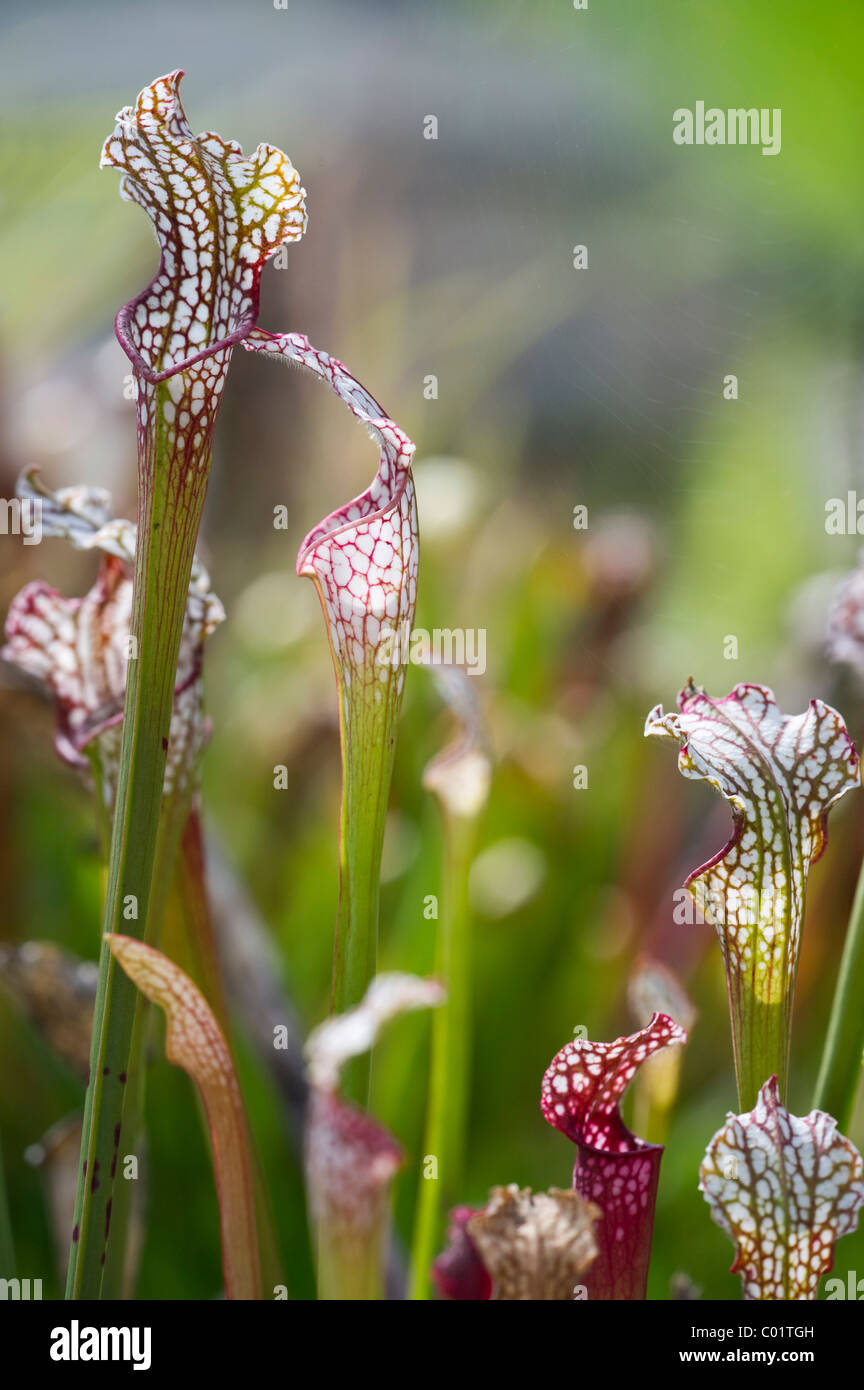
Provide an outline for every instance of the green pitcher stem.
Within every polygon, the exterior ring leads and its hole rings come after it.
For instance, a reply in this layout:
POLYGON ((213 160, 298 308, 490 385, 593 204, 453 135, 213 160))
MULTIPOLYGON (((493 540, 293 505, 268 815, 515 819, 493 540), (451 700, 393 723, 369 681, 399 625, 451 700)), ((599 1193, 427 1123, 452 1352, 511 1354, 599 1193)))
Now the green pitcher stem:
POLYGON ((373 1239, 349 1243, 343 1238, 331 1239, 329 1233, 325 1231, 320 1233, 316 1248, 317 1262, 317 1292, 319 1301, 376 1301, 382 1298, 384 1291, 383 1269, 386 1262, 386 1245, 377 1233, 373 1239))
MULTIPOLYGON (((175 435, 165 416, 165 404, 175 411, 166 382, 148 390, 149 427, 143 440, 139 468, 139 514, 131 636, 137 644, 129 663, 117 797, 102 931, 142 936, 146 929, 158 841, 164 777, 179 650, 191 570, 209 471, 209 448, 186 461, 175 450, 175 435)), ((74 1224, 67 1281, 67 1298, 100 1298, 104 1263, 111 1237, 112 1194, 119 1161, 125 1099, 130 1083, 138 1084, 129 1072, 137 991, 102 942, 74 1224)))
MULTIPOLYGON (((172 794, 163 797, 144 938, 150 945, 159 946, 166 904, 174 878, 183 827, 187 819, 191 797, 188 781, 172 794)), ((151 1002, 138 992, 127 1071, 128 1079, 124 1101, 124 1152, 139 1154, 145 1133, 146 1069, 145 1047, 151 1032, 153 1013, 151 1002)), ((111 1236, 102 1278, 102 1297, 109 1300, 123 1297, 129 1281, 127 1243, 133 1186, 132 1182, 121 1182, 114 1190, 111 1212, 111 1236)), ((195 776, 190 768, 188 778, 195 776)))
POLYGON ((814 1099, 814 1107, 826 1111, 835 1118, 841 1131, 846 1132, 851 1119, 860 1078, 864 1048, 864 864, 862 864, 850 917, 814 1099))
POLYGON ((748 1113, 755 1105, 761 1088, 771 1075, 776 1075, 781 1102, 785 1104, 788 1081, 791 1034, 790 1019, 792 989, 788 990, 781 1001, 774 1003, 754 998, 746 980, 729 981, 730 1010, 732 1017, 733 1046, 740 1113, 748 1113))
POLYGON ((437 942, 435 973, 446 989, 446 999, 433 1015, 429 1094, 423 1159, 412 1252, 411 1298, 420 1300, 430 1298, 430 1264, 441 1244, 446 1211, 459 1200, 463 1176, 471 1049, 470 918, 468 906, 468 883, 477 822, 445 812, 442 908, 437 942), (434 1158, 437 1170, 434 1176, 425 1174, 425 1163, 434 1158))
MULTIPOLYGON (((381 859, 395 746, 394 718, 386 705, 369 708, 361 696, 356 702, 342 698, 343 787, 340 835, 340 898, 334 957, 332 1005, 334 1013, 343 1013, 359 1004, 376 972, 377 961, 381 859)), ((348 1062, 342 1072, 342 1097, 364 1108, 368 1105, 372 1057, 367 1053, 348 1062)))

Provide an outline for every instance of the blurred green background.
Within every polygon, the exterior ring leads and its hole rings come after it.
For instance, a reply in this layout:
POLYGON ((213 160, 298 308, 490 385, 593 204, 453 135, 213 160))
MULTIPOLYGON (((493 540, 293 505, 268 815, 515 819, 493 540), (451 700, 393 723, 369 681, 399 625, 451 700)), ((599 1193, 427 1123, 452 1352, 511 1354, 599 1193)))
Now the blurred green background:
MULTIPOLYGON (((864 735, 862 689, 824 659, 822 634, 834 582, 855 563, 857 538, 825 535, 825 501, 864 484, 862 461, 862 183, 860 169, 860 59, 864 14, 843 0, 773 6, 625 0, 576 12, 567 0, 411 3, 167 3, 63 5, 0 10, 2 328, 0 332, 0 492, 9 498, 20 469, 36 462, 51 487, 83 482, 110 487, 120 515, 134 515, 134 408, 123 392, 128 364, 111 336, 113 312, 144 285, 156 262, 149 226, 96 165, 115 112, 155 76, 182 65, 189 122, 252 145, 265 138, 288 151, 308 191, 308 234, 262 282, 262 326, 302 332, 347 363, 416 441, 422 548, 419 625, 487 629, 488 668, 480 684, 497 766, 473 877, 476 1025, 467 1202, 481 1203, 491 1184, 568 1185, 573 1150, 539 1116, 542 1071, 580 1023, 597 1039, 633 1031, 625 987, 639 953, 657 953, 681 975, 698 1009, 662 1172, 649 1296, 662 1300, 682 1272, 709 1298, 738 1298, 729 1246, 696 1189, 699 1157, 735 1099, 720 952, 708 927, 673 925, 673 890, 725 837, 729 812, 710 791, 678 777, 673 749, 642 742, 643 717, 658 700, 669 705, 689 674, 717 695, 741 679, 768 683, 791 713, 817 695, 839 704, 857 741, 864 735), (782 152, 673 145, 672 110, 696 104, 782 108, 782 152), (588 530, 573 530, 573 507, 588 506, 588 530), (588 269, 573 269, 573 246, 588 246, 588 269), (572 788, 575 765, 588 766, 588 789, 572 788), (438 140, 423 140, 425 116, 438 117, 438 140), (738 376, 739 399, 723 399, 726 375, 738 376)), ((201 546, 229 619, 208 645, 206 687, 214 733, 203 773, 207 821, 278 947, 282 982, 305 1029, 326 1015, 337 895, 338 735, 330 659, 313 586, 294 577, 296 549, 309 527, 373 476, 375 453, 340 405, 306 379, 236 352, 223 408, 201 546), (273 790, 274 765, 289 767, 290 791, 273 790), (290 530, 272 528, 276 505, 289 506, 290 530)), ((0 933, 9 943, 48 939, 95 959, 101 897, 95 828, 88 794, 52 753, 52 711, 7 667, 0 677, 0 933)), ((157 1298, 213 1298, 220 1289, 217 1213, 207 1150, 187 1077, 157 1058, 149 1087, 149 1192, 139 1294, 157 1298)), ((424 896, 440 892, 440 825, 420 773, 451 731, 426 672, 409 671, 385 856, 381 966, 426 972, 432 968, 435 924, 423 919, 424 896)), ((21 1274, 60 1294, 42 1176, 23 1156, 51 1125, 81 1105, 81 1086, 7 1000, 0 997, 0 1121, 21 1274)), ((811 881, 798 993, 791 1108, 808 1111, 862 842, 862 804, 851 796, 832 813, 832 840, 811 881)), ((272 1204, 276 1270, 294 1297, 313 1288, 295 1154, 283 1100, 241 1029, 237 1046, 252 1126, 272 1204)), ((395 1203, 398 1234, 407 1241, 422 1144, 428 1017, 395 1023, 375 1055, 373 1108, 407 1149, 395 1203)), ((90 587, 96 562, 57 541, 28 549, 9 536, 0 547, 0 604, 37 576, 74 595, 90 587)), ((864 1268, 864 1232, 838 1245, 836 1273, 864 1268)))

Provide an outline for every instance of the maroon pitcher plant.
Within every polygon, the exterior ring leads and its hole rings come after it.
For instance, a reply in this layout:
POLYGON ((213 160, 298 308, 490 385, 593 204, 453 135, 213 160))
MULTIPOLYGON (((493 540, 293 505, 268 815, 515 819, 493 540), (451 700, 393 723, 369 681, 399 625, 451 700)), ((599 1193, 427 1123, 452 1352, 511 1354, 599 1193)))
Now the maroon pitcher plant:
POLYGON ((555 1056, 543 1079, 541 1106, 545 1119, 574 1142, 578 1150, 573 1172, 573 1188, 603 1212, 596 1229, 598 1253, 585 1278, 590 1299, 625 1301, 645 1299, 656 1197, 663 1146, 639 1139, 624 1125, 619 1110, 620 1097, 643 1062, 666 1046, 686 1043, 687 1033, 666 1015, 655 1014, 648 1026, 634 1034, 605 1044, 576 1038, 555 1056))

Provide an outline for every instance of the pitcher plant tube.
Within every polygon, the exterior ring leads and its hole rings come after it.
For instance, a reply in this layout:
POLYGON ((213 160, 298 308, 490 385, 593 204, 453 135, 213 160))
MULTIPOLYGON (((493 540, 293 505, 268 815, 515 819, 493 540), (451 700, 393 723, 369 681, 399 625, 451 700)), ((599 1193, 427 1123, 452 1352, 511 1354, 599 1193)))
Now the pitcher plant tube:
MULTIPOLYGON (((415 613, 418 560, 418 525, 411 465, 415 446, 339 361, 316 349, 301 334, 273 335, 258 330, 248 336, 243 347, 303 367, 329 386, 371 434, 379 449, 379 471, 366 491, 325 518, 301 543, 296 572, 314 581, 323 609, 337 683, 343 775, 340 833, 340 900, 334 959, 333 1008, 338 1014, 358 1005, 376 971, 380 865, 405 670, 400 659, 392 659, 394 634, 410 630, 415 613)), ((362 1106, 369 1097, 369 1057, 364 1055, 347 1066, 344 1092, 362 1106)))
MULTIPOLYGON (((189 581, 209 474, 214 427, 233 346, 253 330, 257 316, 260 277, 265 261, 284 243, 296 240, 305 229, 305 196, 291 162, 276 148, 262 143, 248 159, 238 145, 209 132, 194 136, 180 104, 178 70, 142 90, 134 107, 123 108, 102 152, 102 165, 121 171, 121 196, 142 206, 152 220, 162 256, 151 285, 118 312, 115 331, 135 373, 138 425, 138 527, 130 633, 136 654, 129 666, 103 928, 105 935, 147 923, 176 675, 189 581)), ((116 1126, 122 1123, 136 992, 103 943, 67 1293, 72 1298, 100 1297, 106 1252, 106 1211, 114 1189, 110 1174, 116 1126)))
POLYGON ((478 1214, 477 1209, 467 1206, 457 1206, 449 1214, 446 1246, 433 1262, 431 1270, 431 1279, 440 1298, 453 1301, 487 1301, 492 1298, 493 1288, 492 1281, 471 1234, 470 1222, 478 1214))
POLYGON ((333 1016, 311 1033, 305 1046, 310 1094, 306 1133, 306 1167, 308 1200, 317 1253, 319 1299, 374 1301, 382 1296, 389 1229, 390 1182, 404 1161, 401 1147, 382 1125, 343 1096, 342 1077, 347 1063, 371 1049, 383 1024, 407 1011, 441 1005, 444 995, 439 983, 399 972, 376 976, 359 1005, 345 1014, 333 1016))
POLYGON ((223 1268, 226 1298, 252 1300, 261 1298, 261 1277, 249 1136, 239 1084, 226 1040, 206 1000, 189 977, 161 952, 136 939, 120 935, 110 935, 107 946, 130 980, 153 1002, 163 1010, 166 1018, 165 1051, 167 1059, 185 1070, 197 1086, 205 1108, 210 1129, 214 1171, 219 1204, 223 1268))
POLYGON ((804 1118, 790 1114, 780 1102, 776 1077, 770 1077, 761 1089, 754 1109, 748 1114, 728 1115, 726 1125, 711 1139, 700 1169, 700 1188, 710 1206, 713 1220, 728 1234, 737 1250, 731 1272, 740 1274, 745 1300, 815 1300, 821 1276, 832 1270, 835 1241, 855 1230, 864 1200, 861 1156, 850 1141, 838 1133, 835 1119, 816 1109, 804 1118))
POLYGON ((554 1058, 543 1079, 541 1106, 545 1119, 578 1146, 573 1173, 573 1188, 603 1212, 596 1229, 598 1254, 585 1279, 590 1299, 629 1301, 645 1299, 653 1232, 654 1212, 663 1147, 638 1138, 623 1124, 619 1109, 620 1098, 640 1066, 665 1047, 686 1043, 686 1031, 665 1015, 655 1014, 648 1026, 633 1035, 608 1043, 577 1039, 567 1044, 554 1058))
POLYGON ((725 964, 739 1102, 742 1111, 751 1109, 767 1076, 776 1075, 780 1097, 785 1096, 790 1051, 792 1010, 808 871, 825 849, 827 812, 839 798, 859 784, 859 759, 840 714, 819 700, 812 700, 807 711, 794 717, 782 714, 769 688, 740 683, 726 697, 716 700, 690 682, 678 696, 678 713, 665 713, 659 705, 647 716, 645 736, 672 738, 680 744, 679 768, 685 777, 705 781, 717 789, 732 806, 733 831, 726 845, 686 881, 705 918, 716 927, 725 964))
MULTIPOLYGON (((116 798, 127 671, 134 658, 130 634, 136 530, 130 521, 112 516, 110 495, 102 489, 77 486, 51 491, 34 470, 29 470, 17 481, 16 496, 39 504, 43 538, 65 537, 77 549, 99 554, 97 581, 83 598, 66 598, 43 581, 32 581, 11 600, 5 627, 6 642, 0 657, 37 681, 54 701, 57 713, 55 748, 62 759, 93 779, 97 795, 97 811, 107 856, 116 798)), ((170 826, 175 839, 197 782, 198 764, 210 730, 204 714, 202 672, 205 641, 225 619, 224 607, 213 592, 208 574, 196 556, 193 562, 183 623, 163 783, 165 810, 159 831, 164 838, 170 826)), ((172 856, 166 846, 166 871, 170 874, 172 856)))
POLYGON ((434 1261, 433 1282, 444 1299, 463 1301, 571 1301, 587 1297, 587 1287, 580 1283, 598 1254, 594 1228, 602 1213, 576 1191, 555 1189, 537 1193, 511 1185, 492 1188, 486 1206, 479 1211, 458 1207, 452 1212, 448 1248, 434 1261))

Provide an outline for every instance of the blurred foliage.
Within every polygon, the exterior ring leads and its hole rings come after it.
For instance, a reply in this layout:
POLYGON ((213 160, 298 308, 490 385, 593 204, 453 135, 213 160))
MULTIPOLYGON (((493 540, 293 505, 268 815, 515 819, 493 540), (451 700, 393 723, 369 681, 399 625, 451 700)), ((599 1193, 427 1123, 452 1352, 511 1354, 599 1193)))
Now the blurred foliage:
MULTIPOLYGON (((121 514, 134 508, 134 416, 110 322, 116 307, 144 284, 154 259, 144 220, 95 164, 113 112, 157 73, 187 63, 186 105, 194 126, 284 145, 309 190, 310 230, 284 269, 264 273, 262 323, 302 332, 343 359, 417 441, 422 548, 420 626, 486 628, 489 667, 481 682, 498 765, 475 873, 476 1025, 467 1202, 480 1203, 491 1184, 566 1185, 573 1152, 539 1117, 540 1076, 579 1023, 595 1038, 631 1031, 625 983, 640 951, 656 951, 683 977, 698 1009, 661 1177, 650 1296, 663 1299, 682 1270, 711 1298, 738 1298, 729 1245, 696 1189, 698 1160, 735 1098, 720 952, 707 928, 672 925, 673 891, 727 832, 728 813, 707 788, 685 784, 665 751, 642 743, 644 714, 692 675, 716 694, 745 678, 770 684, 789 711, 817 695, 839 703, 857 740, 864 734, 863 693, 823 661, 821 638, 832 573, 852 566, 856 539, 825 536, 824 501, 864 483, 861 461, 862 285, 859 61, 864 15, 844 2, 764 7, 628 0, 583 11, 511 0, 429 5, 323 4, 301 14, 186 0, 138 7, 39 8, 63 63, 54 67, 28 9, 4 7, 1 253, 7 266, 0 345, 0 490, 7 497, 22 466, 39 462, 52 487, 82 481, 110 486, 121 514), (673 146, 671 111, 696 102, 783 108, 783 153, 673 146), (439 141, 422 141, 425 113, 439 115, 439 141), (575 243, 589 246, 589 270, 571 268, 575 243), (740 399, 723 400, 725 374, 739 376, 740 399), (576 504, 590 508, 587 532, 571 525, 576 504), (573 790, 575 765, 588 766, 589 788, 573 790), (738 660, 723 659, 726 636, 738 637, 738 660), (438 399, 422 394, 429 373, 438 376, 438 399)), ((208 647, 207 690, 214 731, 203 774, 206 813, 278 944, 286 986, 308 1026, 326 1013, 337 893, 338 741, 332 672, 314 590, 294 577, 295 550, 310 525, 372 477, 374 452, 325 392, 237 351, 223 409, 203 549, 230 618, 208 647), (289 505, 290 531, 273 530, 273 507, 289 505), (289 767, 291 791, 273 789, 275 765, 289 767)), ((4 940, 50 939, 95 958, 101 885, 94 823, 87 795, 52 753, 50 713, 6 670, 0 688, 0 884, 4 940)), ((189 1082, 156 1051, 148 1090, 149 1176, 140 1295, 213 1298, 220 1289, 217 1213, 207 1150, 189 1082)), ((439 889, 440 827, 420 772, 450 732, 426 674, 411 669, 397 759, 382 908, 382 967, 429 971, 435 943, 422 904, 439 889)), ((0 1119, 20 1271, 59 1295, 44 1193, 24 1151, 81 1102, 80 1084, 0 998, 0 1119)), ((834 812, 830 849, 812 875, 793 1050, 792 1108, 808 1110, 862 843, 862 807, 851 797, 834 812)), ((302 1298, 313 1287, 298 1171, 279 1097, 241 1032, 238 1057, 275 1232, 274 1279, 302 1298)), ((397 1231, 406 1242, 420 1162, 429 1018, 395 1024, 375 1055, 373 1107, 409 1155, 396 1200, 397 1231)), ((1 547, 0 602, 37 576, 75 594, 90 586, 94 564, 57 543, 27 549, 9 538, 1 547)), ((839 1244, 836 1274, 864 1266, 864 1232, 839 1244)))

